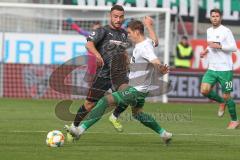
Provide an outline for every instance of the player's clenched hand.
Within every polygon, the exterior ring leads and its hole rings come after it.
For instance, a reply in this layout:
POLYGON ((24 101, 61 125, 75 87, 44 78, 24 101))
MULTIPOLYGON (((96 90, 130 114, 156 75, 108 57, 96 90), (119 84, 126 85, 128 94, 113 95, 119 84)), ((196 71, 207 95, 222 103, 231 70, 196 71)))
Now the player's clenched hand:
POLYGON ((149 16, 145 16, 143 19, 143 24, 147 27, 152 27, 153 23, 153 19, 149 16))
POLYGON ((98 67, 102 67, 104 64, 104 62, 101 56, 102 55, 96 54, 96 58, 97 64, 98 67))
POLYGON ((208 51, 206 48, 205 51, 204 49, 201 53, 200 51, 200 57, 203 58, 207 55, 208 51))
POLYGON ((166 64, 164 65, 159 65, 159 69, 160 73, 164 74, 163 75, 168 73, 169 71, 170 70, 168 65, 166 64))
POLYGON ((208 46, 211 48, 216 49, 221 49, 222 47, 219 43, 213 42, 208 42, 208 46))

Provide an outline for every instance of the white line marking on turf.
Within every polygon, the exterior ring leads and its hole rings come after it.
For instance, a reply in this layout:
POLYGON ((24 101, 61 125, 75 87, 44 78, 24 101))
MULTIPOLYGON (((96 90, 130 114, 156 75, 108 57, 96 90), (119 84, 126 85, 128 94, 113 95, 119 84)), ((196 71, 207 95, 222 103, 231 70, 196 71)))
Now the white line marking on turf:
MULTIPOLYGON (((222 137, 240 137, 240 135, 238 134, 219 134, 215 133, 217 134, 207 133, 203 134, 195 133, 177 133, 175 134, 173 133, 174 136, 205 136, 222 137)), ((157 133, 155 133, 133 132, 127 132, 119 133, 115 132, 117 133, 111 132, 87 132, 84 134, 114 134, 131 135, 153 135, 157 133)), ((46 133, 50 131, 45 131, 41 130, 37 131, 30 131, 24 130, 26 131, 22 130, 23 131, 19 130, 16 130, 12 131, 0 131, 0 133, 46 133)))

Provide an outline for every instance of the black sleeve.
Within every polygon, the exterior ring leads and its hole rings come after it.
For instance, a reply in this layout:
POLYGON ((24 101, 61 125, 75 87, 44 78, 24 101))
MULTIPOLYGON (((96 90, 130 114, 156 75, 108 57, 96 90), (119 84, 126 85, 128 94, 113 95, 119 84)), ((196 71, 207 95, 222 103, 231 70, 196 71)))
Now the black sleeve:
POLYGON ((95 31, 94 31, 87 37, 87 41, 91 41, 94 42, 95 46, 97 44, 104 38, 105 34, 105 30, 102 26, 101 28, 99 28, 95 31))

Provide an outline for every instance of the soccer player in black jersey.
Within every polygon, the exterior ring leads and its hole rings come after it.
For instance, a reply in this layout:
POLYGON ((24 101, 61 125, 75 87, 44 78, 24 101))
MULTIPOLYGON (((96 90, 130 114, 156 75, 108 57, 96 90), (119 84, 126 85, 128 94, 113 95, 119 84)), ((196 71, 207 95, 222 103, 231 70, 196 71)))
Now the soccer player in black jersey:
MULTIPOLYGON (((97 70, 96 75, 88 92, 87 97, 83 105, 79 109, 74 120, 73 124, 70 126, 65 126, 67 130, 71 127, 73 129, 79 129, 78 127, 81 122, 91 110, 95 105, 98 100, 103 97, 106 92, 110 89, 114 91, 121 90, 127 87, 128 83, 128 56, 126 50, 128 46, 127 32, 121 28, 124 20, 124 14, 125 12, 122 6, 118 5, 114 5, 111 9, 110 14, 110 24, 99 28, 91 33, 87 38, 87 42, 86 47, 89 52, 95 55, 97 64, 97 70)), ((122 126, 117 120, 118 116, 128 107, 123 105, 121 106, 117 106, 113 113, 109 118, 109 119, 114 126, 117 131, 122 131, 122 126)), ((157 37, 151 37, 151 29, 146 28, 149 30, 149 34, 155 44, 158 44, 157 37)))

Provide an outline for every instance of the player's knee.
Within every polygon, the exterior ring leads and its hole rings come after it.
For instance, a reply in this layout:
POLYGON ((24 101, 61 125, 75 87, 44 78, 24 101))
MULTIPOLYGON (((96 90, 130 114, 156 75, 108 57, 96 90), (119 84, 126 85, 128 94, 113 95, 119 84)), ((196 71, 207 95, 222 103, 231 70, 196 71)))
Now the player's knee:
POLYGON ((206 83, 203 83, 202 82, 200 91, 202 95, 207 96, 211 90, 211 85, 206 83))
POLYGON ((109 106, 116 106, 117 103, 116 103, 114 98, 112 94, 108 95, 106 97, 107 102, 109 106))
POLYGON ((200 91, 202 95, 206 96, 207 95, 209 94, 210 90, 206 88, 204 88, 202 87, 200 91))
POLYGON ((92 111, 90 110, 94 107, 95 103, 90 101, 87 101, 87 99, 84 103, 85 109, 88 111, 92 111))
POLYGON ((226 101, 229 101, 227 100, 231 99, 231 95, 229 94, 223 94, 222 98, 226 101))

